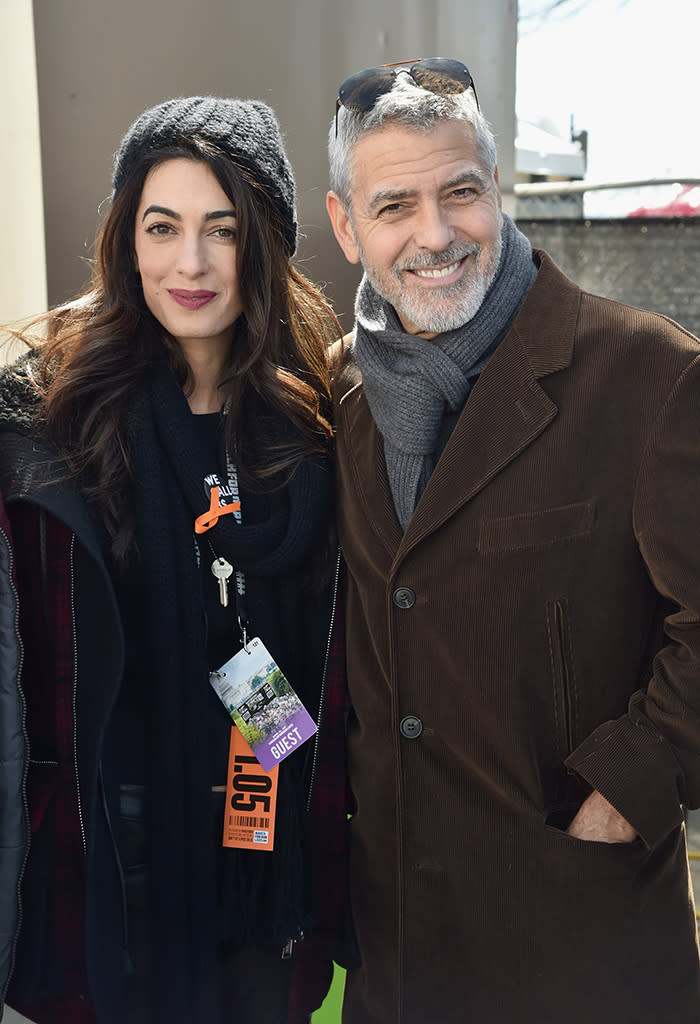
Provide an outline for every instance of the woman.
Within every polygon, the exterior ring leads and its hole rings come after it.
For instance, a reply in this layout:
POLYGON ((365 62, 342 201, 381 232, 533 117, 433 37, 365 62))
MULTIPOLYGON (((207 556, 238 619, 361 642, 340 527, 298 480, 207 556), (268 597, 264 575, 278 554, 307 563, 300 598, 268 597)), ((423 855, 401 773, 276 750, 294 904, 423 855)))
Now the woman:
POLYGON ((128 131, 115 158, 111 208, 98 238, 91 290, 46 316, 47 340, 3 374, 0 384, 0 481, 9 520, 0 536, 16 582, 3 591, 5 624, 16 614, 25 657, 0 661, 7 816, 0 827, 13 851, 2 873, 0 930, 18 931, 2 962, 0 995, 40 1024, 67 1021, 297 1022, 319 1004, 329 980, 323 938, 333 930, 336 899, 312 886, 311 862, 318 860, 322 842, 342 853, 342 786, 333 732, 340 716, 334 610, 338 566, 331 546, 327 345, 339 335, 337 321, 317 290, 289 263, 296 247, 295 188, 274 113, 262 102, 197 97, 169 101, 145 112, 128 131), (273 835, 255 767, 238 777, 228 769, 232 721, 210 682, 251 637, 260 638, 320 730, 279 765, 273 835))

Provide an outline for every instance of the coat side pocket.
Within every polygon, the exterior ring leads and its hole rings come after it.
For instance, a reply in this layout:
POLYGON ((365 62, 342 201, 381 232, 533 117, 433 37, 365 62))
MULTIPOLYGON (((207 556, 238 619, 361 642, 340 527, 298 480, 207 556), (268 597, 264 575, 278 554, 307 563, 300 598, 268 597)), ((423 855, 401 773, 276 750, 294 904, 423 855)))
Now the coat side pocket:
POLYGON ((563 762, 576 746, 578 733, 578 698, 572 646, 568 600, 563 597, 547 603, 546 608, 550 663, 553 687, 553 702, 557 748, 563 762))

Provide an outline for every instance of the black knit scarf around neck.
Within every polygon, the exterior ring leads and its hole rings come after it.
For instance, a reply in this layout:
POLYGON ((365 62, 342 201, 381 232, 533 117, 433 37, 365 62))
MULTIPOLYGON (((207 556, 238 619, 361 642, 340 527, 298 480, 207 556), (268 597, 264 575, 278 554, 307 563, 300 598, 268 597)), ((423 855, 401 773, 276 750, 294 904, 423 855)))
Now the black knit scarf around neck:
MULTIPOLYGON (((218 1019, 217 941, 223 934, 237 945, 281 945, 306 922, 305 890, 303 757, 294 755, 281 765, 274 853, 219 849, 222 821, 213 837, 210 764, 207 742, 208 673, 201 576, 196 557, 193 523, 209 506, 209 492, 202 484, 207 473, 223 471, 200 446, 187 403, 165 360, 152 371, 148 384, 133 400, 130 416, 137 540, 146 595, 150 690, 150 759, 152 854, 152 984, 158 1019, 177 1024, 214 1024, 218 1019)), ((254 614, 253 631, 262 638, 288 675, 284 660, 295 662, 304 633, 295 618, 303 601, 299 579, 313 545, 320 543, 330 510, 330 475, 323 461, 306 458, 286 486, 269 494, 267 518, 246 524, 245 493, 241 526, 228 514, 205 534, 213 550, 244 572, 254 614)), ((304 694, 304 679, 290 679, 304 701, 313 707, 313 694, 304 694)), ((313 692, 320 679, 306 682, 313 692)))

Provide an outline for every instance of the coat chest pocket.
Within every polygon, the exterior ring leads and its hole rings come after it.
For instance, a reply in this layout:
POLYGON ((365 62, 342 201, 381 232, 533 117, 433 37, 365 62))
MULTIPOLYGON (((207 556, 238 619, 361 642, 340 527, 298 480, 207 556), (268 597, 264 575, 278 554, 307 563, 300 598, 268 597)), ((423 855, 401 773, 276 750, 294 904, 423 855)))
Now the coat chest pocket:
POLYGON ((589 534, 594 530, 595 522, 596 500, 591 499, 578 503, 500 518, 479 521, 478 550, 483 553, 496 553, 543 547, 589 534))

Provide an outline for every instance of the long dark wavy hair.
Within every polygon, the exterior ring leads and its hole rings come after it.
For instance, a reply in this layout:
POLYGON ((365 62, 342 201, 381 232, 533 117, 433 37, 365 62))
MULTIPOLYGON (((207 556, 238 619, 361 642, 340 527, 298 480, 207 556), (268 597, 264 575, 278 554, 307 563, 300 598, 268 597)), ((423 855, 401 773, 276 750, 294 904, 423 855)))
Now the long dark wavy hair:
POLYGON ((237 321, 222 398, 226 401, 226 440, 244 479, 251 483, 287 479, 304 457, 325 451, 330 445, 328 347, 343 331, 321 292, 290 263, 278 212, 254 174, 206 141, 193 137, 181 144, 150 152, 134 162, 97 235, 91 285, 77 299, 45 315, 46 339, 41 345, 36 385, 43 400, 46 432, 84 493, 99 504, 117 562, 123 562, 134 541, 133 511, 130 506, 130 462, 126 414, 129 398, 164 345, 179 383, 187 395, 194 384, 181 348, 148 311, 134 259, 135 219, 146 176, 153 167, 174 158, 199 160, 209 167, 237 212, 237 269, 243 309, 237 321), (244 412, 250 403, 282 416, 292 426, 285 443, 272 444, 244 412))

